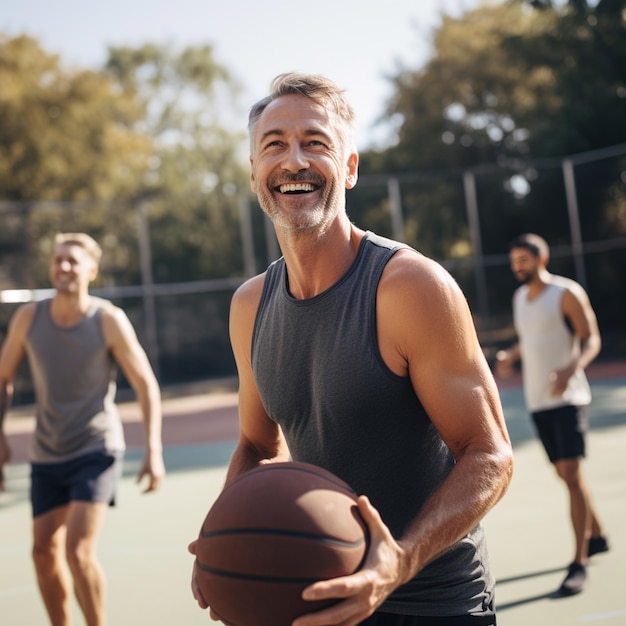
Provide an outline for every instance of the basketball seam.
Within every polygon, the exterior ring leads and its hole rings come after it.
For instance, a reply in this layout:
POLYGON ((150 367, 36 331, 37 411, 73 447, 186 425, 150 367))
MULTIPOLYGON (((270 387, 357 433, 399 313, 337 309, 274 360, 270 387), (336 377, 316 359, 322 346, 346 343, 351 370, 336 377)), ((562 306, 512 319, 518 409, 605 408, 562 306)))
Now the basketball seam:
POLYGON ((290 530, 259 528, 240 528, 236 529, 229 529, 213 531, 201 531, 201 537, 205 539, 228 535, 240 535, 244 534, 257 535, 275 535, 306 539, 314 541, 319 541, 327 544, 331 544, 348 547, 357 547, 365 544, 365 538, 360 538, 354 541, 344 540, 324 535, 290 530))
POLYGON ((254 574, 248 574, 224 570, 205 565, 196 559, 196 563, 199 568, 207 573, 228 578, 251 581, 260 581, 285 584, 289 583, 294 584, 311 584, 320 580, 319 577, 295 577, 273 576, 254 574))

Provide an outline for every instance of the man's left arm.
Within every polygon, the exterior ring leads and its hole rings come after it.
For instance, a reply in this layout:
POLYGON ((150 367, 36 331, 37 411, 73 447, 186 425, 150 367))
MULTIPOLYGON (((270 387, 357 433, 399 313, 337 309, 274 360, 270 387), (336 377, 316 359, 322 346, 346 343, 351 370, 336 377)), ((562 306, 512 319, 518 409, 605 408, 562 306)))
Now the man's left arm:
POLYGON ((513 455, 497 387, 478 340, 472 316, 465 297, 455 281, 443 268, 425 259, 416 259, 416 267, 401 270, 406 282, 413 285, 407 301, 396 313, 395 327, 400 329, 409 374, 415 390, 431 420, 454 457, 455 464, 451 472, 429 499, 405 535, 399 541, 409 562, 408 571, 413 575, 471 531, 506 492, 512 476, 513 455))
POLYGON ((576 285, 564 292, 562 303, 563 314, 568 320, 581 343, 581 350, 577 361, 573 365, 575 369, 586 369, 599 353, 601 348, 601 339, 596 314, 584 289, 580 285, 576 285))
POLYGON ((145 475, 150 480, 144 493, 156 490, 160 485, 165 474, 162 447, 162 413, 160 389, 147 355, 139 342, 132 324, 124 312, 119 307, 111 307, 103 310, 103 328, 106 339, 114 357, 135 392, 142 414, 146 444, 146 452, 137 479, 139 483, 145 475))
POLYGON ((377 300, 377 323, 379 347, 384 360, 396 374, 409 376, 419 398, 456 462, 450 473, 429 499, 403 536, 395 541, 379 514, 364 496, 359 497, 359 509, 370 529, 370 549, 364 567, 353 576, 316 583, 303 592, 308 600, 341 596, 345 601, 332 607, 296 620, 298 626, 319 626, 339 623, 351 625, 359 623, 374 611, 392 591, 412 578, 428 564, 469 533, 506 492, 512 476, 513 464, 512 450, 496 385, 477 338, 471 314, 460 288, 443 268, 422 257, 409 258, 404 254, 389 263, 380 285, 377 300))

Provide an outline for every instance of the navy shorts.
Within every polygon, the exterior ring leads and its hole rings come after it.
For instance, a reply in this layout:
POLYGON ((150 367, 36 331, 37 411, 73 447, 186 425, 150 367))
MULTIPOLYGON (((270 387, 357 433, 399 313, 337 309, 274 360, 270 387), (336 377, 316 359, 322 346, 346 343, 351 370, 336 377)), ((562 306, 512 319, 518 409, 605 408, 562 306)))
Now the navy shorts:
POLYGON ((438 617, 415 616, 377 612, 361 623, 361 626, 496 626, 496 617, 495 612, 491 607, 481 612, 458 616, 438 617))
POLYGON ((55 508, 67 505, 72 501, 105 502, 111 506, 115 504, 116 491, 122 473, 123 453, 93 452, 70 460, 57 463, 31 463, 31 500, 34 518, 55 508))
POLYGON ((586 408, 569 405, 532 413, 537 432, 550 461, 554 463, 560 460, 581 458, 585 456, 585 436, 588 426, 588 414, 586 408))

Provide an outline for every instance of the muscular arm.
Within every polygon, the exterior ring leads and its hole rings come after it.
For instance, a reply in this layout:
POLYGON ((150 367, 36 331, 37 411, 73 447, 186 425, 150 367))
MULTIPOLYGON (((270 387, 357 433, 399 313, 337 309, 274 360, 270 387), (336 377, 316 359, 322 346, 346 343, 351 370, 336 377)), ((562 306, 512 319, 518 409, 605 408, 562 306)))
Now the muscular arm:
POLYGON ((369 615, 399 586, 409 580, 434 559, 471 531, 504 494, 511 480, 513 462, 512 451, 496 386, 479 344, 469 309, 461 290, 443 268, 409 251, 396 253, 383 274, 377 297, 377 328, 379 345, 383 359, 396 374, 409 376, 416 392, 435 426, 456 460, 455 466, 399 540, 394 540, 384 522, 365 497, 360 497, 359 508, 370 529, 371 542, 367 560, 363 568, 352 576, 317 583, 305 589, 304 596, 310 600, 334 597, 345 598, 345 602, 295 621, 296 625, 358 624, 369 615))
POLYGON ((162 413, 160 392, 158 384, 146 354, 138 340, 135 331, 125 313, 117 307, 111 306, 103 311, 103 331, 108 345, 113 355, 136 394, 142 414, 146 441, 146 453, 138 477, 138 482, 146 475, 150 480, 145 492, 158 489, 165 473, 162 454, 162 442, 161 435, 162 413))
POLYGON ((252 372, 251 357, 252 334, 263 283, 263 275, 249 281, 240 287, 232 299, 230 317, 230 330, 231 342, 236 362, 239 379, 239 418, 240 438, 229 467, 226 480, 227 484, 242 473, 263 462, 289 460, 289 453, 281 429, 265 412, 252 372))
POLYGON ((566 390, 569 380, 577 370, 586 368, 596 357, 599 353, 601 348, 601 339, 596 316, 585 290, 575 282, 571 287, 564 292, 561 304, 561 309, 564 316, 580 341, 580 351, 577 358, 565 367, 551 373, 552 389, 552 394, 557 397, 562 395, 566 390))
MULTIPOLYGON (((237 290, 232 299, 230 314, 230 337, 239 377, 238 405, 239 409, 239 440, 228 467, 225 484, 227 485, 242 474, 262 463, 289 460, 289 452, 280 427, 269 418, 264 408, 253 376, 251 362, 251 351, 253 327, 263 285, 263 275, 248 281, 237 290)), ((194 563, 191 586, 193 595, 200 607, 206 609, 208 605, 198 585, 196 574, 196 564, 194 563)), ((197 541, 192 541, 187 549, 195 556, 197 541)), ((213 620, 219 620, 218 616, 211 613, 213 620)))
POLYGON ((585 369, 599 354, 601 347, 601 339, 596 316, 586 293, 582 287, 576 285, 572 289, 565 291, 562 301, 562 312, 571 325, 576 335, 581 340, 581 351, 576 363, 572 364, 575 369, 585 369))
POLYGON ((32 303, 23 306, 17 310, 10 322, 8 332, 0 353, 0 491, 4 491, 3 466, 11 460, 11 450, 5 435, 3 427, 5 416, 10 406, 13 395, 13 381, 19 366, 25 354, 26 348, 26 337, 32 321, 36 305, 32 303))
POLYGON ((389 362, 398 373, 406 368, 417 394, 442 438, 454 456, 456 463, 448 477, 427 502, 419 516, 399 542, 404 551, 406 579, 412 577, 427 564, 468 533, 501 498, 509 485, 512 472, 512 451, 496 386, 478 341, 471 315, 464 296, 455 282, 441 267, 422 257, 411 257, 409 253, 390 266, 379 297, 381 312, 379 340, 389 362), (388 334, 382 327, 392 329, 388 334))

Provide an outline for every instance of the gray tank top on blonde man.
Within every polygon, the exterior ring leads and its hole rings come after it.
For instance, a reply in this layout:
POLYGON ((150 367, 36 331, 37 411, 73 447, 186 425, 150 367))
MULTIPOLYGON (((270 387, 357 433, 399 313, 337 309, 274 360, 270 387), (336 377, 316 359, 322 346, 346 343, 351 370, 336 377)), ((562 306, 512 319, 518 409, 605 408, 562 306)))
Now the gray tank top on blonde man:
POLYGON ((60 462, 94 451, 120 452, 125 449, 124 435, 121 420, 115 402, 117 369, 106 344, 101 325, 102 308, 112 305, 107 301, 91 296, 89 309, 79 323, 69 328, 58 327, 50 316, 50 299, 38 302, 26 342, 31 372, 36 392, 36 428, 31 441, 30 460, 37 463, 60 462))

